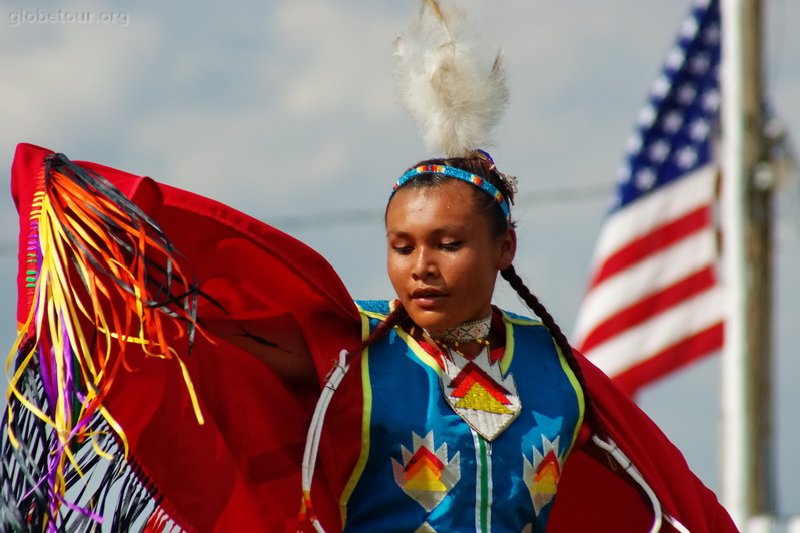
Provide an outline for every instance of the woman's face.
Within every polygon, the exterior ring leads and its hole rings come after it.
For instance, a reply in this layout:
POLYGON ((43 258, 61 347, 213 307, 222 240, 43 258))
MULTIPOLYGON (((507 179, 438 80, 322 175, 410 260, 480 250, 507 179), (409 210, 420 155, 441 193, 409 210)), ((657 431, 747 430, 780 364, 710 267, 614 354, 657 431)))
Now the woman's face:
POLYGON ((398 297, 414 322, 429 331, 436 332, 489 315, 493 291, 498 271, 509 266, 513 260, 516 244, 515 232, 511 228, 499 236, 493 235, 488 215, 479 211, 475 197, 475 186, 452 178, 441 185, 420 188, 406 187, 399 190, 390 201, 386 214, 388 275, 398 297))

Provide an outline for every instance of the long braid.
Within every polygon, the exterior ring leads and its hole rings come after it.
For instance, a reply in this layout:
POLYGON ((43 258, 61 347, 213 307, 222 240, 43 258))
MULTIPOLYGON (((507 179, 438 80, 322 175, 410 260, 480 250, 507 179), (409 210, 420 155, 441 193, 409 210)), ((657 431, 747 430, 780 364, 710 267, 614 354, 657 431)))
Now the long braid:
POLYGON ((348 361, 352 360, 354 357, 379 340, 391 330, 396 325, 403 319, 408 316, 406 310, 398 300, 395 307, 377 327, 371 332, 367 338, 361 341, 359 345, 352 349, 349 353, 348 361))
POLYGON ((518 294, 528 306, 541 320, 555 340, 579 383, 583 391, 587 418, 594 415, 594 409, 586 384, 583 374, 572 348, 566 336, 542 303, 530 290, 516 271, 512 264, 500 272, 502 276, 518 294))

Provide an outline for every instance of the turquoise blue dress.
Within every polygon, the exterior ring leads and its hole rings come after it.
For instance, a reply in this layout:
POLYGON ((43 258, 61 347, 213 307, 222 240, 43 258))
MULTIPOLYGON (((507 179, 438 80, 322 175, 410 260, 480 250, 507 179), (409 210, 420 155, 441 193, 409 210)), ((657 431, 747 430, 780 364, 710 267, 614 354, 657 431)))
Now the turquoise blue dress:
MULTIPOLYGON (((460 367, 449 369, 399 326, 370 348, 361 360, 363 393, 362 442, 359 460, 341 499, 345 532, 434 532, 544 531, 563 465, 577 437, 584 413, 583 391, 547 329, 539 322, 505 312, 501 313, 506 332, 506 349, 480 363, 465 360, 460 367)), ((358 302, 366 335, 390 313, 388 301, 358 302)))

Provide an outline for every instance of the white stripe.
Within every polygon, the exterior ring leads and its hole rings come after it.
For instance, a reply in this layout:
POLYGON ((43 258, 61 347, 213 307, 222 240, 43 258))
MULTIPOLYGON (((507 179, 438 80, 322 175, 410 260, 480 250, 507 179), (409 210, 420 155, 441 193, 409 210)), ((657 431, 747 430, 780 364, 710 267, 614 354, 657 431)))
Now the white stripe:
POLYGON ((723 291, 719 285, 714 288, 680 304, 642 324, 608 340, 586 354, 592 362, 604 371, 608 376, 612 377, 642 362, 671 345, 718 322, 723 320, 723 291))
POLYGON ((491 452, 492 442, 486 440, 485 444, 486 450, 487 480, 487 492, 489 501, 487 503, 487 528, 486 533, 491 533, 492 527, 492 517, 493 495, 492 463, 492 459, 491 452))
POLYGON ((482 437, 470 425, 470 428, 473 438, 476 460, 476 481, 475 532, 491 533, 491 515, 493 488, 492 479, 491 446, 491 442, 484 440, 484 447, 486 450, 485 460, 487 469, 487 500, 486 504, 487 510, 487 530, 481 529, 481 510, 482 506, 481 491, 482 480, 480 446, 482 437))
POLYGON ((718 167, 709 164, 680 179, 666 185, 657 191, 611 215, 604 224, 594 255, 596 265, 606 257, 635 239, 670 221, 680 217, 702 206, 712 203, 714 196, 714 182, 718 167))
POLYGON ((475 517, 475 531, 477 532, 481 531, 480 527, 481 521, 481 466, 479 434, 471 427, 470 428, 473 438, 476 461, 476 494, 475 517))
POLYGON ((717 261, 717 251, 715 237, 712 231, 705 230, 693 234, 658 253, 648 256, 645 260, 619 272, 588 292, 580 308, 574 337, 578 345, 599 323, 646 296, 671 285, 693 273, 717 261))

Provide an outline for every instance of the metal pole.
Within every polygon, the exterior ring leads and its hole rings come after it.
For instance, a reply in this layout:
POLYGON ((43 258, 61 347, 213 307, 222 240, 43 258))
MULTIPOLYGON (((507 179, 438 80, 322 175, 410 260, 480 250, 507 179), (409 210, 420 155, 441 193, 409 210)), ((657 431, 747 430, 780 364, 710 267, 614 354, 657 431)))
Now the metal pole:
POLYGON ((721 84, 722 97, 723 249, 725 264, 724 276, 728 297, 722 377, 722 500, 739 527, 744 529, 750 516, 773 513, 772 468, 771 377, 771 228, 771 185, 758 170, 766 160, 766 144, 763 140, 763 102, 761 61, 761 8, 759 0, 722 0, 722 61, 721 84))

